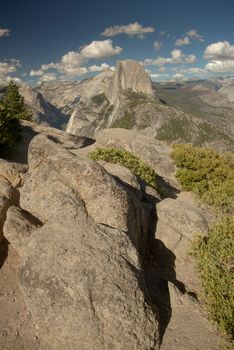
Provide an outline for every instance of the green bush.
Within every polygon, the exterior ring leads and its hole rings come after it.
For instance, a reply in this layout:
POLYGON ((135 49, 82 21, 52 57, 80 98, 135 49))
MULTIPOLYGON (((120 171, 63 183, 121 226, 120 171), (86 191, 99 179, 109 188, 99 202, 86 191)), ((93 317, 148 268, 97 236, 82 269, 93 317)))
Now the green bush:
POLYGON ((185 117, 179 118, 175 116, 175 117, 168 122, 162 125, 158 132, 158 138, 159 140, 163 140, 169 142, 171 142, 175 140, 182 140, 185 142, 189 142, 191 139, 191 122, 186 118, 185 117))
POLYGON ((206 203, 217 208, 217 214, 222 214, 222 219, 209 230, 208 236, 200 236, 193 244, 193 254, 196 258, 201 278, 205 296, 204 299, 211 317, 219 326, 221 330, 233 337, 234 293, 233 285, 234 277, 234 219, 233 215, 234 205, 234 156, 229 153, 222 155, 211 149, 197 147, 187 144, 175 146, 171 154, 178 168, 177 176, 181 183, 183 189, 193 191, 206 203))
POLYGON ((7 91, 5 95, 0 103, 0 157, 4 157, 8 155, 14 148, 16 143, 20 138, 21 131, 20 122, 21 119, 30 119, 31 114, 25 105, 23 97, 19 94, 17 86, 12 82, 8 86, 7 91))
POLYGON ((233 158, 230 154, 222 156, 217 152, 211 149, 206 148, 194 147, 189 144, 185 144, 181 145, 175 145, 171 155, 174 160, 176 165, 179 169, 177 171, 177 176, 182 186, 183 190, 192 190, 206 203, 214 206, 223 212, 228 213, 232 213, 234 209, 234 181, 233 158))
POLYGON ((208 237, 200 236, 194 244, 194 255, 197 261, 205 296, 204 299, 211 317, 219 326, 222 331, 231 336, 234 336, 234 290, 233 286, 234 276, 234 259, 233 255, 234 249, 234 217, 224 217, 220 222, 212 227, 208 233, 208 237))
POLYGON ((120 149, 114 148, 106 148, 108 149, 98 147, 89 154, 89 156, 91 159, 96 161, 101 160, 108 162, 122 165, 126 167, 130 170, 137 176, 143 180, 149 185, 154 188, 158 190, 157 181, 157 176, 154 170, 143 162, 137 157, 129 152, 120 149))

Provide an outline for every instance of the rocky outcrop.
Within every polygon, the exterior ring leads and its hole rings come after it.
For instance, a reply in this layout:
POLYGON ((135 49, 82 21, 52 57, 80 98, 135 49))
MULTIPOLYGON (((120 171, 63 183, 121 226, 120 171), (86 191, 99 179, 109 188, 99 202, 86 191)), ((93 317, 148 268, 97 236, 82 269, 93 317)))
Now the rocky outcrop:
POLYGON ((25 102, 32 112, 32 119, 34 122, 46 124, 51 126, 56 127, 61 129, 65 127, 69 119, 69 115, 67 115, 60 110, 54 105, 45 100, 42 94, 35 89, 31 87, 26 85, 22 85, 19 89, 20 94, 24 97, 25 102))
POLYGON ((118 60, 117 64, 114 78, 113 93, 111 97, 111 103, 115 105, 119 97, 120 90, 131 90, 138 93, 142 93, 154 97, 152 98, 156 97, 155 90, 149 76, 144 69, 143 66, 136 61, 131 60, 119 61, 118 60))
POLYGON ((25 176, 20 193, 20 205, 22 209, 11 207, 8 211, 4 227, 4 235, 20 254, 23 262, 20 275, 21 285, 25 300, 37 325, 42 350, 79 349, 128 349, 147 350, 159 348, 158 314, 150 299, 143 272, 142 259, 147 247, 150 217, 145 207, 141 203, 126 187, 111 176, 103 167, 81 155, 75 155, 58 143, 44 135, 39 135, 34 138, 30 145, 28 158, 29 171, 25 176))
POLYGON ((107 128, 119 128, 136 130, 149 136, 170 143, 174 142, 181 143, 188 142, 200 145, 212 147, 221 152, 233 150, 233 103, 231 99, 233 82, 230 78, 226 81, 216 80, 195 81, 179 83, 153 83, 144 68, 139 62, 131 60, 117 62, 115 70, 108 69, 96 76, 79 82, 60 82, 44 83, 36 89, 51 103, 64 113, 70 116, 66 129, 67 133, 92 137, 99 130, 107 128), (176 90, 176 95, 170 92, 176 90), (191 111, 191 105, 195 107, 191 111))
MULTIPOLYGON (((48 136, 49 139, 69 150, 75 150, 89 145, 95 142, 94 140, 86 137, 73 135, 68 134, 55 128, 49 127, 45 125, 39 124, 23 120, 21 121, 22 131, 22 136, 18 143, 16 148, 14 154, 12 154, 10 158, 11 162, 18 162, 16 167, 24 169, 24 172, 27 171, 27 166, 24 164, 28 162, 28 151, 29 145, 31 141, 36 135, 40 134, 48 136)), ((5 162, 5 166, 7 167, 9 163, 5 162)), ((10 163, 11 165, 10 170, 14 163, 10 163)))
POLYGON ((197 350, 218 350, 219 337, 206 319, 199 303, 199 283, 194 263, 189 252, 194 233, 201 231, 205 232, 212 217, 189 193, 179 193, 179 186, 174 176, 175 168, 170 158, 170 147, 136 131, 117 129, 106 129, 96 133, 96 140, 67 134, 61 131, 28 122, 23 122, 23 138, 18 148, 17 159, 28 163, 30 167, 22 164, 0 161, 0 214, 0 224, 5 237, 0 245, 0 309, 0 348, 6 349, 33 350, 95 349, 176 350, 186 349, 197 350), (163 196, 159 194, 122 166, 101 161, 97 163, 90 160, 86 155, 96 146, 107 147, 116 147, 132 152, 157 171, 160 190, 164 185, 163 196))
POLYGON ((72 114, 66 129, 67 133, 78 134, 82 134, 88 136, 92 136, 97 130, 105 128, 112 125, 117 120, 122 117, 122 109, 126 110, 126 104, 128 105, 132 98, 135 99, 135 95, 147 98, 151 101, 158 101, 153 85, 149 76, 145 71, 142 65, 138 62, 132 60, 118 61, 115 71, 108 70, 93 78, 81 82, 77 88, 77 94, 80 98, 72 114), (121 106, 121 113, 119 110, 121 106))

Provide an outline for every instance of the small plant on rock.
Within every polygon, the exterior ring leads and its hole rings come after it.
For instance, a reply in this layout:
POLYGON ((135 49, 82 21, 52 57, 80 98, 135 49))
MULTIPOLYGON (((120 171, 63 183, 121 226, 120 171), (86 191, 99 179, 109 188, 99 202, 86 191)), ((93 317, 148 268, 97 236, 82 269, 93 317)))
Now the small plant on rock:
POLYGON ((130 170, 137 176, 143 180, 149 185, 154 188, 158 190, 157 181, 157 176, 155 172, 151 167, 147 165, 139 158, 129 152, 120 149, 114 148, 101 148, 99 147, 92 151, 89 155, 91 159, 96 161, 101 160, 108 162, 122 165, 126 167, 130 170))

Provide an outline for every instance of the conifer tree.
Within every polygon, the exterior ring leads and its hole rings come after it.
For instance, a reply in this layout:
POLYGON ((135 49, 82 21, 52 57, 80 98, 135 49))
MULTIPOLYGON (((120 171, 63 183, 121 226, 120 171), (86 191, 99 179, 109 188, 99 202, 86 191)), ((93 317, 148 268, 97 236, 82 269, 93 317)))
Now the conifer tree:
POLYGON ((7 110, 11 115, 13 117, 17 118, 18 120, 23 119, 29 120, 31 116, 31 114, 24 102, 24 98, 19 93, 18 87, 15 83, 11 81, 8 86, 7 89, 5 96, 3 97, 2 104, 7 110))
POLYGON ((0 103, 0 157, 4 157, 10 154, 14 148, 17 142, 21 136, 21 131, 20 120, 25 119, 30 120, 31 114, 24 102, 24 99, 19 93, 17 85, 12 82, 10 82, 7 88, 7 92, 0 103))

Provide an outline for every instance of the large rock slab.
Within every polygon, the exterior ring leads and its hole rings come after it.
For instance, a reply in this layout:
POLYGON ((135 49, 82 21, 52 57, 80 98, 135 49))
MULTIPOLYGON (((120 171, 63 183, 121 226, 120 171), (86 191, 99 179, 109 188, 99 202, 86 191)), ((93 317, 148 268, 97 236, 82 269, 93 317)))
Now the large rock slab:
POLYGON ((43 222, 47 221, 59 210, 63 210, 66 206, 68 198, 72 198, 73 202, 77 201, 77 193, 85 204, 86 211, 92 218, 95 222, 128 232, 135 245, 143 252, 145 245, 147 232, 142 232, 141 217, 145 215, 140 203, 103 168, 98 164, 81 155, 76 157, 43 135, 39 135, 31 142, 28 157, 30 171, 27 176, 25 184, 21 190, 20 205, 26 210, 43 222), (63 194, 66 193, 67 199, 63 194))
POLYGON ((7 237, 12 240, 21 255, 23 263, 21 271, 21 286, 27 304, 39 329, 41 345, 39 349, 48 350, 78 349, 87 350, 93 349, 144 350, 159 349, 159 338, 158 315, 151 303, 144 277, 142 262, 142 256, 147 245, 147 213, 135 196, 122 186, 101 166, 83 156, 76 156, 45 136, 41 135, 34 138, 29 147, 29 171, 25 177, 21 193, 20 204, 22 208, 41 221, 42 227, 38 228, 30 224, 28 217, 23 220, 22 212, 14 208, 10 211, 5 224, 7 237), (16 234, 11 235, 11 227, 18 220, 28 233, 15 240, 16 234))
POLYGON ((158 258, 161 262, 161 266, 165 274, 163 278, 176 282, 184 284, 186 289, 196 292, 199 285, 194 260, 190 253, 192 249, 192 242, 196 234, 207 232, 209 217, 208 213, 201 208, 191 193, 181 192, 176 199, 167 198, 156 205, 158 219, 155 236, 157 243, 157 250, 158 258))

